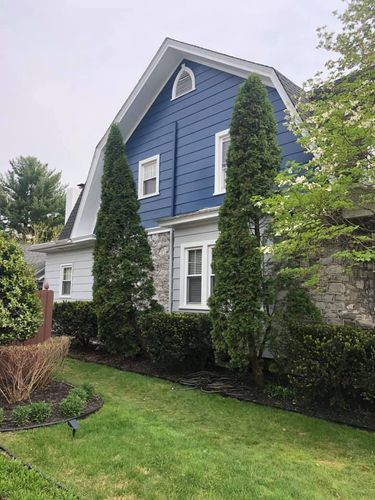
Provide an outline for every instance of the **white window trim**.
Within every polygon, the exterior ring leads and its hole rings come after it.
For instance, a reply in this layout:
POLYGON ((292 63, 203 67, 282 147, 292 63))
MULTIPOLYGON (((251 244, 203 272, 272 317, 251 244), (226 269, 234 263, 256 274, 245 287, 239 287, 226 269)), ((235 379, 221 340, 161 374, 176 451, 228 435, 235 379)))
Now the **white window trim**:
POLYGON ((138 199, 143 199, 148 198, 159 195, 159 182, 160 162, 160 154, 139 161, 138 166, 138 199), (143 165, 147 163, 156 160, 156 192, 151 194, 143 195, 143 165))
POLYGON ((64 298, 71 298, 72 294, 73 284, 73 264, 71 263, 60 264, 60 274, 59 293, 59 297, 64 298), (63 273, 65 268, 71 268, 71 279, 70 294, 64 294, 62 293, 63 283, 63 273))
POLYGON ((223 182, 222 171, 222 144, 224 139, 230 138, 230 129, 226 129, 215 134, 215 176, 214 191, 213 195, 217 195, 224 194, 226 191, 225 186, 223 182))
POLYGON ((180 245, 180 298, 179 309, 198 310, 209 310, 207 303, 209 297, 210 281, 210 271, 209 267, 210 263, 209 254, 209 247, 214 246, 217 240, 203 240, 205 241, 193 242, 180 245), (201 296, 202 300, 200 304, 192 303, 187 303, 186 290, 188 263, 188 250, 192 250, 194 249, 202 249, 202 291, 201 296))
POLYGON ((172 101, 181 97, 195 90, 196 89, 195 76, 193 71, 188 67, 184 64, 183 65, 182 63, 181 68, 176 77, 173 84, 171 101, 172 101), (176 93, 178 82, 180 77, 183 72, 187 72, 191 78, 192 82, 192 88, 186 92, 177 96, 176 97, 176 93))

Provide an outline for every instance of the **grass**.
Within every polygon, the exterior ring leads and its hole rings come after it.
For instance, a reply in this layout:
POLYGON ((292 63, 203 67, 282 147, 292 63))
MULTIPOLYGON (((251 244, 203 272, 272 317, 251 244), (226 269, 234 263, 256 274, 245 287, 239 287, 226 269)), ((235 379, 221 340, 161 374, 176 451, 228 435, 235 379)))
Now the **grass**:
POLYGON ((22 463, 16 460, 11 460, 0 453, 0 498, 8 500, 28 500, 43 499, 47 500, 56 499, 74 499, 76 497, 55 485, 53 482, 43 477, 35 471, 27 469, 22 463))
POLYGON ((256 498, 279 499, 375 499, 375 434, 286 412, 184 388, 167 382, 98 365, 68 359, 61 376, 71 383, 93 382, 105 399, 105 404, 100 412, 81 422, 81 428, 73 440, 66 424, 47 428, 0 435, 0 441, 25 459, 68 486, 82 498, 99 499, 250 499, 256 498))

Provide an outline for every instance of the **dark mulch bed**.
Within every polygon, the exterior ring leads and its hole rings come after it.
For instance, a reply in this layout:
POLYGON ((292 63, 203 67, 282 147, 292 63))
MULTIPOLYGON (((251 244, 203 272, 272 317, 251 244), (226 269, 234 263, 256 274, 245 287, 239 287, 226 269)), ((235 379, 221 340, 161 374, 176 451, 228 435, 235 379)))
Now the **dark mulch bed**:
POLYGON ((100 352, 74 350, 70 352, 70 356, 76 359, 107 365, 125 371, 129 371, 145 375, 161 378, 184 385, 199 389, 204 392, 213 393, 242 400, 295 412, 314 417, 371 431, 375 431, 375 412, 363 409, 353 410, 345 410, 336 408, 320 406, 314 403, 302 400, 295 400, 291 398, 279 399, 269 396, 264 390, 253 385, 250 378, 245 379, 227 370, 215 368, 211 371, 195 372, 177 372, 157 367, 146 359, 130 359, 117 355, 111 355, 100 352))
MULTIPOLYGON (((53 380, 45 388, 37 390, 33 393, 30 399, 21 403, 10 404, 0 395, 0 407, 4 409, 4 419, 0 426, 0 432, 3 432, 28 429, 61 423, 70 420, 60 414, 58 407, 59 403, 67 396, 72 386, 60 381, 53 380), (11 415, 12 410, 18 406, 24 404, 29 404, 35 402, 43 402, 43 401, 51 403, 53 407, 51 417, 41 424, 35 423, 31 423, 24 426, 15 426, 12 421, 11 415)), ((83 418, 100 409, 103 404, 103 400, 98 396, 94 396, 87 404, 80 416, 76 418, 83 418)))

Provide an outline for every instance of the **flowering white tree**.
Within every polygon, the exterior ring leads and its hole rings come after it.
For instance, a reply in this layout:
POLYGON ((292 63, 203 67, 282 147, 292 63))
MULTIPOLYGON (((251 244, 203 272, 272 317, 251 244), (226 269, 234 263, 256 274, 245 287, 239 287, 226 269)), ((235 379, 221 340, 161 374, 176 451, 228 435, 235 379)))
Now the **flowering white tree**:
POLYGON ((371 0, 350 0, 343 14, 334 13, 342 23, 342 31, 336 34, 328 32, 326 27, 318 29, 319 47, 337 53, 337 58, 327 61, 324 78, 322 72, 316 74, 314 78, 305 83, 298 107, 298 116, 289 116, 289 128, 300 137, 299 141, 312 156, 308 164, 292 164, 276 178, 278 190, 262 204, 272 217, 275 234, 281 238, 272 247, 275 257, 290 263, 289 269, 297 270, 298 261, 315 262, 325 244, 334 244, 341 249, 334 254, 351 264, 375 260, 374 240, 370 225, 374 223, 375 207, 375 167, 374 163, 375 141, 374 135, 375 127, 374 103, 375 99, 375 3, 371 0))

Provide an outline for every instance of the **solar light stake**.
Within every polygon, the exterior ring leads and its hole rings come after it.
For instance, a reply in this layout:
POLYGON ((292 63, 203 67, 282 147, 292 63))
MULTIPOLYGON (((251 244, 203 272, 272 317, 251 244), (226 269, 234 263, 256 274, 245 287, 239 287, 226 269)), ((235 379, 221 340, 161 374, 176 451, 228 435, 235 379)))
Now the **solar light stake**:
POLYGON ((71 419, 73 420, 69 420, 68 423, 69 426, 72 430, 72 435, 74 439, 76 431, 77 430, 80 428, 79 422, 75 419, 71 419))

